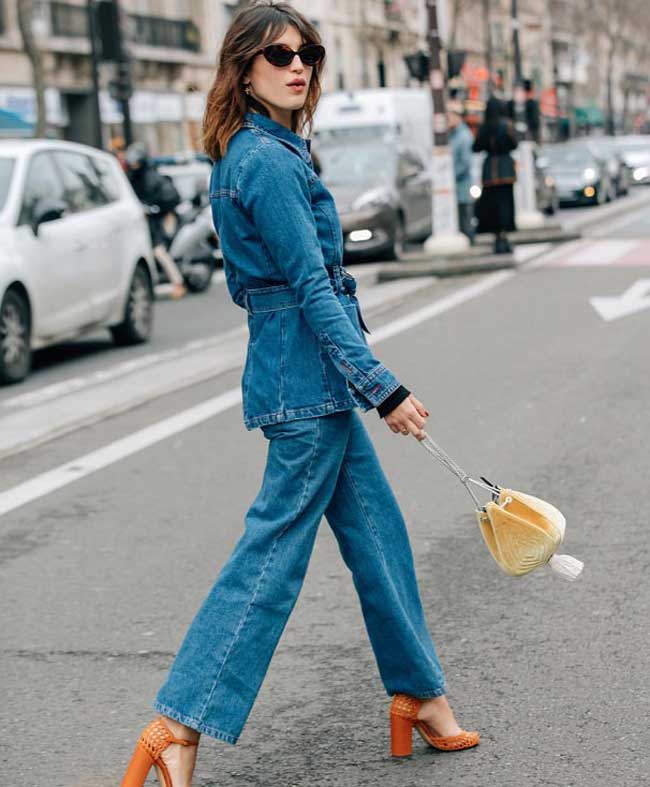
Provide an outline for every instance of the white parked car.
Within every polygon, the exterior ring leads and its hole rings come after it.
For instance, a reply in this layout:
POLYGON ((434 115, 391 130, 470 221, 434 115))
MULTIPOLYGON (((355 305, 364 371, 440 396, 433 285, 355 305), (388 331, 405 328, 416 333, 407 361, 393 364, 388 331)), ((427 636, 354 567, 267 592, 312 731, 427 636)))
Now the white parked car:
POLYGON ((0 383, 18 382, 29 374, 32 351, 101 327, 109 328, 117 344, 137 344, 148 340, 152 329, 154 286, 156 275, 147 221, 142 208, 117 160, 111 155, 81 144, 39 139, 35 140, 0 140, 0 383))

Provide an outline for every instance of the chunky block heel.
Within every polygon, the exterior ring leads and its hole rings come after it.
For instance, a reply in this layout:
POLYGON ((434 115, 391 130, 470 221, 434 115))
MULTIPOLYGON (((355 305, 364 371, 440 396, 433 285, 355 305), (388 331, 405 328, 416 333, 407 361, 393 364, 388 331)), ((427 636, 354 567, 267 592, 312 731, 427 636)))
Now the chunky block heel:
POLYGON ((144 785, 148 774, 151 768, 154 764, 154 761, 148 753, 138 746, 135 750, 124 777, 122 784, 128 787, 132 785, 144 785))
POLYGON ((391 755, 394 757, 403 757, 412 755, 412 743, 413 723, 408 719, 391 714, 390 719, 391 747, 391 755))
POLYGON ((163 751, 170 745, 174 743, 185 746, 197 746, 199 742, 194 742, 174 737, 161 717, 150 723, 141 734, 123 780, 122 787, 144 787, 147 776, 152 766, 156 766, 162 774, 164 781, 165 787, 174 787, 168 770, 161 756, 163 751))
POLYGON ((392 700, 390 711, 391 749, 392 756, 409 756, 412 752, 412 734, 414 727, 428 745, 442 751, 455 751, 475 747, 480 741, 480 735, 476 732, 461 731, 458 735, 444 737, 435 735, 431 727, 425 722, 417 718, 422 703, 421 699, 398 693, 392 700))

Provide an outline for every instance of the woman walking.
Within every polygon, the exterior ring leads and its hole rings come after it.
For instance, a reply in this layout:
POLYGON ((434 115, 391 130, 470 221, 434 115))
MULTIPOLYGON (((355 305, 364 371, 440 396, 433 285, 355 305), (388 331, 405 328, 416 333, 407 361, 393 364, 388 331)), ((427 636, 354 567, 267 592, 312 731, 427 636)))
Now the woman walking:
POLYGON ((478 206, 478 233, 495 233, 494 250, 496 254, 513 252, 505 233, 516 231, 513 186, 516 180, 515 162, 509 153, 518 146, 511 123, 507 117, 504 103, 493 96, 487 102, 483 124, 480 127, 472 149, 476 152, 486 152, 482 172, 482 191, 478 206))
POLYGON ((235 744, 256 698, 273 653, 302 586, 320 520, 324 515, 334 532, 360 598, 364 619, 383 683, 393 699, 390 718, 393 755, 410 754, 413 727, 433 746, 445 750, 476 746, 479 735, 460 730, 447 701, 444 677, 422 610, 405 522, 356 409, 377 409, 392 432, 422 439, 428 411, 372 354, 367 344, 353 280, 342 268, 342 234, 333 199, 312 168, 308 141, 297 132, 310 123, 318 98, 325 54, 316 29, 287 3, 263 3, 239 11, 224 39, 217 76, 209 94, 204 123, 205 149, 215 163, 209 188, 213 214, 224 252, 227 285, 234 301, 247 310, 250 338, 242 382, 244 419, 247 428, 261 427, 269 445, 262 487, 246 516, 245 531, 191 625, 153 706, 161 715, 142 732, 122 787, 140 787, 153 764, 164 787, 190 787, 200 733, 235 744))

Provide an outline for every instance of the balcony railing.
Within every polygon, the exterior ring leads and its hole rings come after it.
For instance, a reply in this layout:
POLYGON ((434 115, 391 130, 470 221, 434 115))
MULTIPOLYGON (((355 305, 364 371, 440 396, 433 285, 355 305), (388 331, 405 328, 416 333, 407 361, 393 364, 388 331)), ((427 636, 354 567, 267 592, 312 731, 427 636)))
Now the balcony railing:
MULTIPOLYGON (((190 20, 178 20, 152 16, 130 15, 126 26, 130 32, 129 40, 146 46, 177 49, 193 52, 200 52, 200 35, 197 26, 190 20)), ((52 35, 56 36, 88 38, 88 20, 86 7, 54 0, 50 3, 52 35)), ((0 0, 0 16, 2 11, 2 0, 0 0)))

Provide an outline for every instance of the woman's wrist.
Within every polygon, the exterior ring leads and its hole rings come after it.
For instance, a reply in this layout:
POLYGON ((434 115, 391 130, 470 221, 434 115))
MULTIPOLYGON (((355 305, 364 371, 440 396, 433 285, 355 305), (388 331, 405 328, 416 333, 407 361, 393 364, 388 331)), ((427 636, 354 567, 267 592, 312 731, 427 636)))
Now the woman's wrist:
POLYGON ((382 402, 376 408, 380 418, 383 418, 396 408, 409 396, 411 392, 403 386, 401 385, 382 402))

